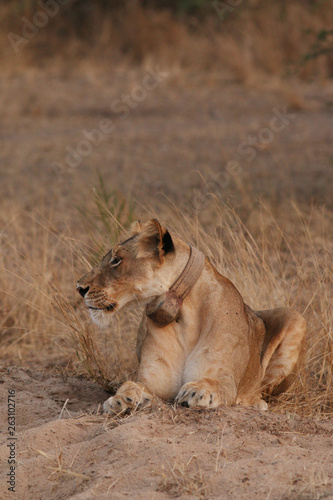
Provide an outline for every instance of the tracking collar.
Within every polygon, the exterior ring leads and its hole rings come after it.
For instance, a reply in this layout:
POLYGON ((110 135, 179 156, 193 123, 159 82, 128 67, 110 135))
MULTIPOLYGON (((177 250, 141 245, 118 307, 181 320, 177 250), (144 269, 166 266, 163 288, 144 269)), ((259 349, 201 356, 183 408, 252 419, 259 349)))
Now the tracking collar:
POLYGON ((170 288, 168 292, 154 298, 146 307, 146 315, 159 327, 164 327, 177 319, 183 301, 199 278, 203 269, 205 262, 205 255, 197 249, 189 245, 190 249, 190 255, 187 263, 182 273, 170 288))

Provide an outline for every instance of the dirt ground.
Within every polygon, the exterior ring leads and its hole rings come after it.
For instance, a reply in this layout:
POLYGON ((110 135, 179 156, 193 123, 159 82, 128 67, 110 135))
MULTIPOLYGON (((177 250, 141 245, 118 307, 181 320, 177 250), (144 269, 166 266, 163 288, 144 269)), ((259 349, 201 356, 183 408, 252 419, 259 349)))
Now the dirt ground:
MULTIPOLYGON (((12 69, 4 72, 0 80, 0 145, 2 222, 1 239, 15 219, 14 208, 53 212, 54 222, 69 226, 75 238, 83 237, 77 208, 90 204, 91 188, 100 172, 107 185, 136 200, 136 216, 140 218, 142 206, 151 206, 158 210, 159 200, 167 197, 185 211, 200 212, 197 195, 204 191, 203 177, 222 200, 234 203, 248 224, 256 224, 255 212, 248 211, 248 200, 259 196, 270 201, 280 219, 289 218, 283 203, 291 197, 306 211, 312 201, 332 215, 332 123, 333 83, 269 82, 244 86, 213 75, 203 78, 174 69, 163 74, 157 86, 126 111, 126 119, 116 108, 125 95, 142 86, 149 69, 111 68, 85 69, 77 72, 53 67, 22 71, 12 69), (66 146, 76 149, 85 136, 81 130, 95 130, 104 119, 112 120, 115 128, 74 167, 66 165, 66 146), (266 141, 268 128, 276 112, 285 110, 292 115, 288 123, 266 141), (233 176, 224 184, 219 176, 231 159, 242 167, 242 174, 233 176), (253 151, 244 154, 244 147, 250 148, 248 136, 259 137, 253 151), (66 166, 59 173, 58 164, 66 166)), ((333 420, 328 418, 320 420, 301 417, 292 411, 281 414, 236 407, 211 411, 196 411, 166 406, 117 419, 101 414, 98 407, 109 396, 97 383, 66 369, 67 362, 52 336, 48 348, 38 353, 38 364, 19 350, 20 341, 13 337, 19 348, 14 367, 11 357, 2 360, 6 367, 0 372, 1 426, 1 498, 33 499, 71 499, 75 500, 136 498, 153 499, 176 497, 237 499, 254 498, 260 500, 333 498, 333 420), (16 390, 17 479, 15 495, 7 491, 8 456, 7 399, 9 390, 16 390), (48 361, 47 353, 52 353, 52 364, 48 361)), ((204 210, 200 215, 208 224, 214 220, 214 214, 204 210)), ((2 325, 1 342, 10 342, 6 325, 2 325)), ((24 247, 24 234, 17 247, 24 247)), ((44 328, 43 347, 48 332, 44 328)), ((76 279, 73 275, 73 298, 76 279)))
MULTIPOLYGON (((191 498, 209 498, 308 499, 333 497, 333 422, 301 418, 294 414, 280 415, 238 407, 211 411, 180 409, 167 406, 117 419, 98 413, 98 404, 107 397, 107 393, 88 380, 13 368, 1 371, 1 398, 5 401, 8 388, 17 390, 17 444, 18 462, 16 499, 65 499, 80 500, 96 498, 150 498, 154 499, 184 496, 191 498)), ((7 440, 4 435, 1 439, 0 456, 3 464, 8 456, 7 440)), ((3 472, 1 478, 2 491, 6 490, 6 479, 3 472)), ((6 405, 2 405, 1 412, 6 413, 6 405)), ((11 493, 2 498, 11 498, 11 493)))
MULTIPOLYGON (((1 396, 5 401, 8 388, 17 390, 17 435, 18 470, 16 499, 69 499, 81 500, 95 498, 166 498, 186 495, 190 498, 238 498, 281 499, 300 498, 333 498, 333 423, 302 418, 290 414, 285 416, 238 407, 211 411, 179 409, 168 406, 117 420, 98 413, 98 405, 108 394, 83 378, 75 378, 11 368, 1 372, 1 396)), ((0 457, 3 464, 9 454, 5 435, 1 440, 0 457)), ((6 490, 5 477, 2 473, 2 491, 6 490)), ((1 412, 6 413, 6 405, 2 405, 1 412)))

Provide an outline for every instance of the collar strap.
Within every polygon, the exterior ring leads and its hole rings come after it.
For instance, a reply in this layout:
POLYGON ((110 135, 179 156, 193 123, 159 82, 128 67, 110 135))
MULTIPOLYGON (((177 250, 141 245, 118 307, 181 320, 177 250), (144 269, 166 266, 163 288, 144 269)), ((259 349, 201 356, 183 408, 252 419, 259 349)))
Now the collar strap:
POLYGON ((190 249, 190 255, 187 263, 183 271, 170 288, 168 292, 156 297, 147 305, 146 312, 147 316, 159 327, 163 327, 176 320, 179 315, 180 308, 182 305, 183 301, 195 284, 201 275, 205 262, 205 255, 193 246, 189 245, 190 249))
POLYGON ((189 244, 190 250, 190 255, 187 263, 182 273, 170 288, 170 292, 174 294, 181 299, 184 300, 200 276, 204 266, 205 262, 205 258, 204 254, 194 247, 189 244))

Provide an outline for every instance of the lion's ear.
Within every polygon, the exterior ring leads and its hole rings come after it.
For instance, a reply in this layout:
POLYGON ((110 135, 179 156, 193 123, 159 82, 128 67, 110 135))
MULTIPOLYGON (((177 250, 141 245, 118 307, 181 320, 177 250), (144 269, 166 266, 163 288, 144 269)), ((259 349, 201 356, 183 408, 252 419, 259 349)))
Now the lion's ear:
POLYGON ((163 228, 157 219, 152 219, 152 220, 142 225, 141 232, 138 237, 138 252, 137 257, 140 258, 153 256, 160 259, 165 255, 175 250, 171 235, 165 228, 163 228))
POLYGON ((141 224, 140 220, 138 220, 130 224, 129 232, 130 236, 133 236, 141 232, 142 228, 142 224, 141 224))

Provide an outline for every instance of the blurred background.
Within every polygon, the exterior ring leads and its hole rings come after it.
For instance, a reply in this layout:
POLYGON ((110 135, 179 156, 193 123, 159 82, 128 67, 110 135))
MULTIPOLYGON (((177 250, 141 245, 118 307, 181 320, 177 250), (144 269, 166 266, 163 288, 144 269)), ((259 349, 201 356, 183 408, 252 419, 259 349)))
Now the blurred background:
POLYGON ((332 206, 331 188, 332 160, 331 132, 332 128, 333 24, 333 4, 331 0, 287 1, 233 0, 226 2, 203 0, 145 1, 134 0, 124 1, 7 1, 2 2, 0 11, 2 31, 1 70, 2 127, 5 132, 0 154, 3 167, 2 195, 6 198, 13 189, 20 190, 20 202, 33 203, 41 187, 52 196, 57 192, 72 198, 79 190, 93 182, 98 171, 108 184, 144 202, 163 192, 177 202, 192 201, 193 189, 203 190, 203 180, 218 185, 213 189, 219 197, 243 204, 244 197, 263 196, 277 203, 289 198, 332 206), (113 120, 114 131, 90 138, 82 132, 95 130, 103 119, 113 120), (275 110, 283 114, 289 113, 296 119, 276 120, 276 132, 269 129, 275 110), (228 178, 227 163, 236 161, 243 171, 228 178), (22 175, 31 176, 31 182, 18 182, 22 175))
POLYGON ((6 363, 79 373, 86 370, 105 385, 111 380, 121 381, 133 368, 136 318, 114 335, 96 333, 75 295, 75 282, 123 234, 134 219, 155 216, 208 254, 221 273, 232 279, 250 306, 258 308, 288 305, 297 307, 307 317, 311 342, 306 375, 299 387, 297 404, 308 411, 326 411, 331 400, 333 350, 332 345, 331 274, 332 242, 330 238, 333 217, 332 178, 333 156, 333 0, 225 0, 120 1, 94 0, 2 0, 0 8, 1 29, 0 124, 1 207, 0 212, 1 275, 0 304, 1 354, 6 363), (304 396, 304 384, 317 394, 316 405, 304 396), (112 349, 106 356, 106 338, 111 339, 112 349), (95 347, 103 344, 98 358, 95 347))

